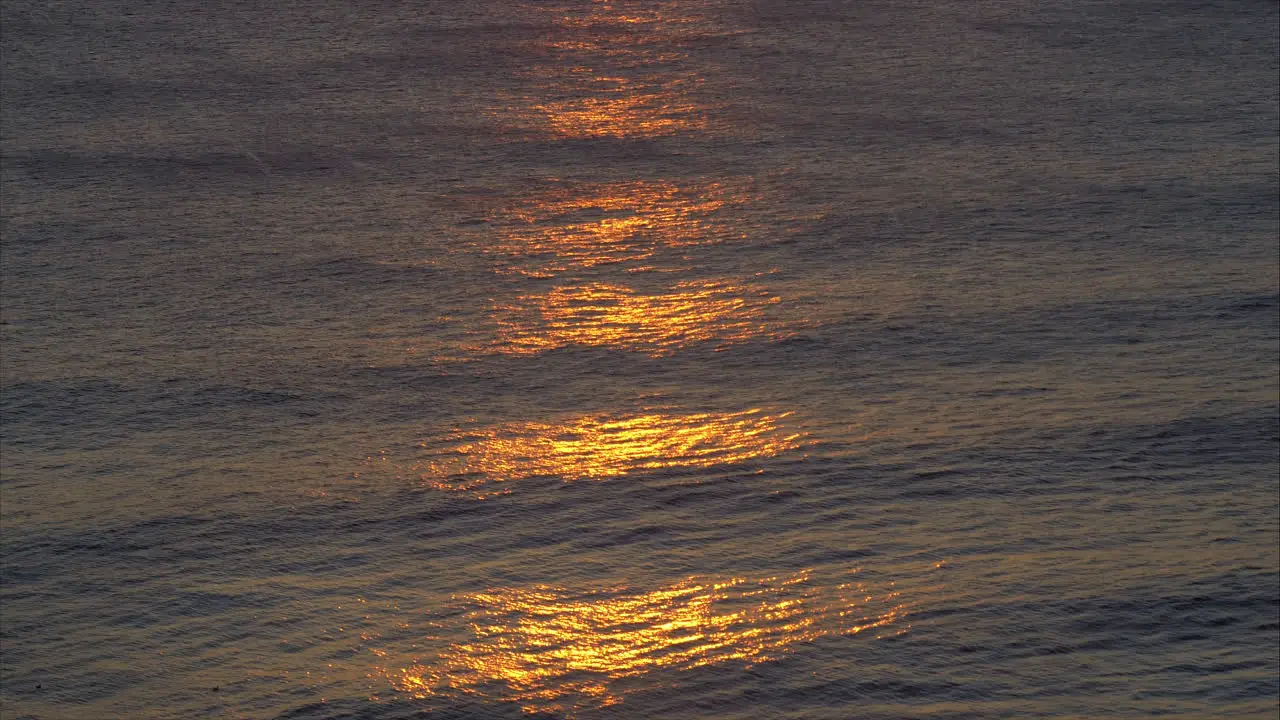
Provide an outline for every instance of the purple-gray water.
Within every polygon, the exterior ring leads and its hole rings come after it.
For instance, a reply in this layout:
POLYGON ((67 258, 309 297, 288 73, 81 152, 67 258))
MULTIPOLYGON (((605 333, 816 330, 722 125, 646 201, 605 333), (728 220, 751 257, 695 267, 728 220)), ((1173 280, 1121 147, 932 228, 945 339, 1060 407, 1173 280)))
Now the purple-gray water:
POLYGON ((5 720, 423 718, 1276 718, 1280 693, 1280 7, 1273 1, 499 0, 298 4, 9 0, 0 8, 3 244, 0 271, 0 716, 5 720))

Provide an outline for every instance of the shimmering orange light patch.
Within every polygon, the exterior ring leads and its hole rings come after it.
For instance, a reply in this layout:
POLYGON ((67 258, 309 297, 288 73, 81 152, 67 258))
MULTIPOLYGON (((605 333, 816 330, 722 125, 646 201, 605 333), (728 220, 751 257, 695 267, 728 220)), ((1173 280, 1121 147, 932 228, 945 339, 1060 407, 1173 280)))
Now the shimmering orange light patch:
POLYGON ((507 106, 494 111, 495 120, 508 123, 513 131, 532 130, 538 135, 567 138, 642 138, 708 130, 711 108, 693 92, 704 80, 690 60, 685 43, 709 33, 722 37, 728 31, 718 17, 715 21, 691 11, 686 3, 630 3, 596 2, 567 13, 557 7, 550 22, 558 28, 536 43, 539 51, 553 61, 523 73, 534 83, 526 96, 511 99, 507 106))
POLYGON ((557 476, 566 480, 607 479, 638 472, 672 468, 702 468, 774 456, 803 446, 804 434, 786 432, 781 424, 791 413, 771 415, 758 409, 745 412, 686 414, 654 413, 614 418, 586 416, 560 424, 513 423, 486 430, 456 434, 427 447, 435 456, 420 468, 422 478, 431 486, 442 490, 483 491, 487 484, 538 476, 557 476))
POLYGON ((462 600, 471 607, 463 620, 472 629, 470 640, 449 645, 433 662, 382 672, 397 689, 419 698, 462 695, 519 702, 529 711, 567 712, 619 703, 624 691, 616 682, 660 671, 677 671, 735 661, 748 665, 775 659, 797 644, 828 636, 853 634, 892 624, 907 613, 896 592, 872 594, 860 582, 823 586, 813 582, 808 571, 785 577, 715 581, 692 578, 646 593, 633 593, 624 588, 579 594, 560 587, 540 586, 529 589, 501 589, 467 596, 462 600))
POLYGON ((746 193, 716 182, 682 187, 668 182, 636 181, 603 185, 560 187, 531 197, 513 209, 488 213, 498 231, 475 240, 480 251, 510 263, 526 274, 547 276, 573 268, 645 259, 659 249, 720 242, 744 234, 719 214, 723 209, 746 201, 746 193))
POLYGON ((577 138, 610 137, 617 138, 654 137, 707 129, 708 123, 699 107, 683 97, 683 87, 661 88, 650 86, 639 88, 623 81, 613 88, 593 97, 537 104, 533 107, 544 114, 552 132, 562 137, 577 138))
POLYGON ((667 293, 643 294, 623 286, 595 284, 557 288, 544 295, 522 296, 515 304, 497 307, 498 341, 490 351, 519 355, 532 354, 574 345, 603 347, 642 352, 659 358, 691 345, 711 341, 727 346, 757 337, 786 337, 783 325, 766 317, 766 309, 780 302, 779 298, 730 282, 692 281, 678 284, 667 293))
POLYGON ((563 26, 576 29, 615 25, 648 25, 647 31, 671 33, 681 26, 695 23, 700 19, 697 15, 689 14, 690 7, 680 2, 666 2, 622 3, 611 0, 595 0, 584 13, 563 15, 559 21, 563 26))

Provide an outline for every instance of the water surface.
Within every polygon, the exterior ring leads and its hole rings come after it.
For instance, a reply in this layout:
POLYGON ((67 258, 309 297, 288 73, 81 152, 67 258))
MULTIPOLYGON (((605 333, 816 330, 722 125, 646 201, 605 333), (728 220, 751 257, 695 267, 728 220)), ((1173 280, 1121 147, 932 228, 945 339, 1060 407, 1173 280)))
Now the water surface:
POLYGON ((525 717, 646 718, 1274 717, 1280 694, 1280 108, 1280 14, 1273 2, 862 2, 686 0, 327 4, 285 9, 238 3, 13 3, 3 6, 3 142, 0 714, 4 719, 525 717))

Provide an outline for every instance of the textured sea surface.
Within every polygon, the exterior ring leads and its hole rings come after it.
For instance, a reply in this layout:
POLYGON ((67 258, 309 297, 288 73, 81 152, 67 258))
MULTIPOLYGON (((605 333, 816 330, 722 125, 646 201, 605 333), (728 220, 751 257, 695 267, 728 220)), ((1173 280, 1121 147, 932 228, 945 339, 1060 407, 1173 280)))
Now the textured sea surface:
POLYGON ((4 720, 428 718, 1277 718, 1280 689, 1280 7, 1274 0, 616 0, 455 0, 271 3, 217 0, 7 0, 0 8, 3 153, 0 360, 0 715, 4 720))

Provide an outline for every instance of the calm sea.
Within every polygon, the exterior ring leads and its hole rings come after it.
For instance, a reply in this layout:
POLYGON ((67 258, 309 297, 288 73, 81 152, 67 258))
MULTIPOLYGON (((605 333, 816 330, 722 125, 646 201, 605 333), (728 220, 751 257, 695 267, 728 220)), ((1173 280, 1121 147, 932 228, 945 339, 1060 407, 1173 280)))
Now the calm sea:
POLYGON ((521 718, 1277 718, 1280 689, 1280 9, 1275 0, 615 0, 453 0, 273 3, 217 0, 6 0, 3 6, 0 534, 0 716, 7 720, 521 718))

